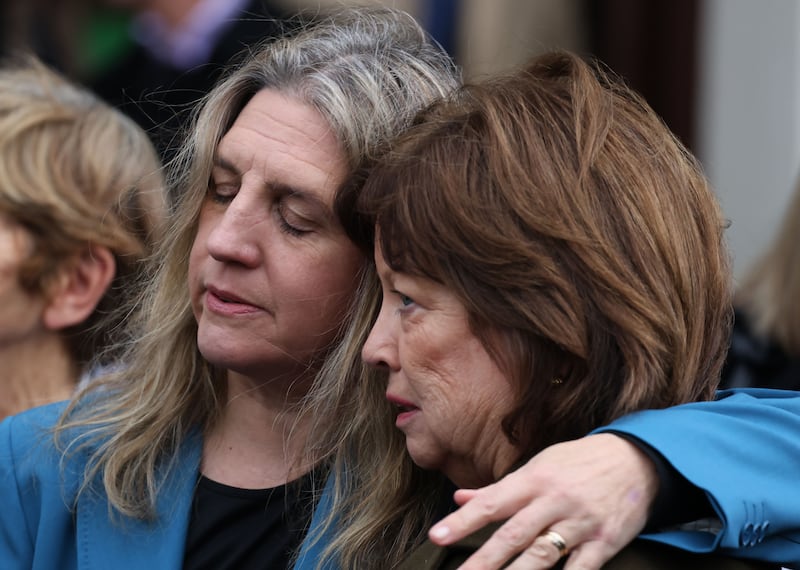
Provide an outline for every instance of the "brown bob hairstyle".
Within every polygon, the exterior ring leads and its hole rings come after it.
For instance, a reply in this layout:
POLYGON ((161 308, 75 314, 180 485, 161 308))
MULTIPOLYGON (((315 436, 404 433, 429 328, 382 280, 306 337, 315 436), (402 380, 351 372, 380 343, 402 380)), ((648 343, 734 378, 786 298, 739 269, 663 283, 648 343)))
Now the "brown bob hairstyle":
POLYGON ((427 277, 447 286, 465 304, 473 330, 519 386, 519 406, 504 421, 504 431, 525 458, 551 443, 575 438, 628 412, 708 398, 714 393, 727 345, 731 318, 731 279, 720 208, 698 164, 645 102, 609 73, 569 53, 541 55, 515 74, 477 85, 466 86, 453 97, 430 107, 369 173, 359 201, 360 210, 379 228, 379 239, 386 261, 394 270, 427 277))

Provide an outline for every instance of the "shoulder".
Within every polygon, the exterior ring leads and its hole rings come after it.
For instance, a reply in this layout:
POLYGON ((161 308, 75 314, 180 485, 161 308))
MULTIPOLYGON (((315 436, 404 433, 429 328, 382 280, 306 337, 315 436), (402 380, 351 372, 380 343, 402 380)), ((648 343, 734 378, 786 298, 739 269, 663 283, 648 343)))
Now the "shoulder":
POLYGON ((9 417, 0 422, 0 457, 10 454, 14 455, 16 451, 37 447, 37 442, 52 438, 52 429, 68 404, 64 401, 31 409, 9 417))
POLYGON ((13 567, 32 567, 33 551, 40 540, 57 540, 70 532, 72 517, 71 505, 77 478, 67 477, 52 437, 52 429, 66 404, 62 403, 34 409, 5 419, 0 425, 0 501, 3 511, 0 521, 0 559, 11 562, 13 567))
POLYGON ((8 482, 12 479, 23 493, 27 488, 36 496, 52 486, 59 488, 60 477, 73 471, 61 459, 61 454, 56 447, 53 435, 53 429, 68 402, 60 402, 32 409, 7 418, 0 423, 0 481, 8 482))

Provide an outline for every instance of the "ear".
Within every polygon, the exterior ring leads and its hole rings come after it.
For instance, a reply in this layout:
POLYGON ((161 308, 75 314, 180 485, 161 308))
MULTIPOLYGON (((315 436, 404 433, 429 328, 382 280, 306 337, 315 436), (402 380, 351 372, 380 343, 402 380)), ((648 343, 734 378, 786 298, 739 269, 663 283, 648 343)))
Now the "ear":
POLYGON ((48 301, 43 313, 43 323, 48 330, 61 330, 81 323, 88 319, 112 282, 116 271, 116 265, 114 257, 110 250, 103 246, 91 245, 67 264, 48 292, 48 301))

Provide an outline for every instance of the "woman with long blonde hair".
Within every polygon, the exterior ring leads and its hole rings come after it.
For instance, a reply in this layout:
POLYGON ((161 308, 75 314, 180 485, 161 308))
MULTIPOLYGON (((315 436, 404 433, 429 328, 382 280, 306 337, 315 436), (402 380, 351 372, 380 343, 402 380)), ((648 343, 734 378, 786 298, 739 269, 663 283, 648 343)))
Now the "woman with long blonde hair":
POLYGON ((352 362, 352 370, 333 365, 326 373, 358 374, 360 365, 345 336, 351 306, 374 292, 366 258, 343 231, 338 198, 358 167, 407 124, 417 110, 456 87, 459 78, 451 60, 406 13, 390 9, 356 8, 339 10, 303 30, 256 48, 204 99, 174 172, 175 213, 121 337, 122 365, 92 382, 74 400, 10 418, 0 428, 0 560, 15 567, 54 568, 104 567, 286 568, 306 528, 307 493, 319 474, 303 454, 307 421, 296 408, 315 381, 326 383, 323 362, 352 362))

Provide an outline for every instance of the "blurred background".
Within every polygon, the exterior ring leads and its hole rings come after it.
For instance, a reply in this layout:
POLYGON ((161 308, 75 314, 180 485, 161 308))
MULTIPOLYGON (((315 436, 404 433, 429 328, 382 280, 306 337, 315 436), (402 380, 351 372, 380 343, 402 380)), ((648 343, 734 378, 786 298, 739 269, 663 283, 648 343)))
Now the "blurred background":
MULTIPOLYGON (((772 240, 792 192, 800 166, 800 0, 546 0, 382 0, 413 14, 449 51, 471 79, 506 69, 545 49, 563 48, 598 57, 642 94, 684 143, 700 158, 731 222, 728 237, 738 278, 772 240)), ((5 55, 28 45, 52 65, 85 83, 135 116, 159 139, 167 157, 176 123, 176 107, 188 108, 207 86, 201 82, 183 82, 187 76, 204 69, 203 81, 213 82, 223 62, 264 33, 275 33, 277 26, 263 26, 264 14, 291 26, 291 16, 299 10, 346 2, 342 0, 166 0, 1 0, 0 44, 5 55), (215 18, 250 26, 226 32, 208 24, 215 18), (225 49, 203 50, 226 33, 234 39, 225 49), (180 38, 171 37, 168 22, 180 22, 180 38), (165 116, 161 98, 174 97, 165 116), (194 12, 189 25, 184 15, 194 12), (142 101, 158 104, 147 109, 142 101)))

